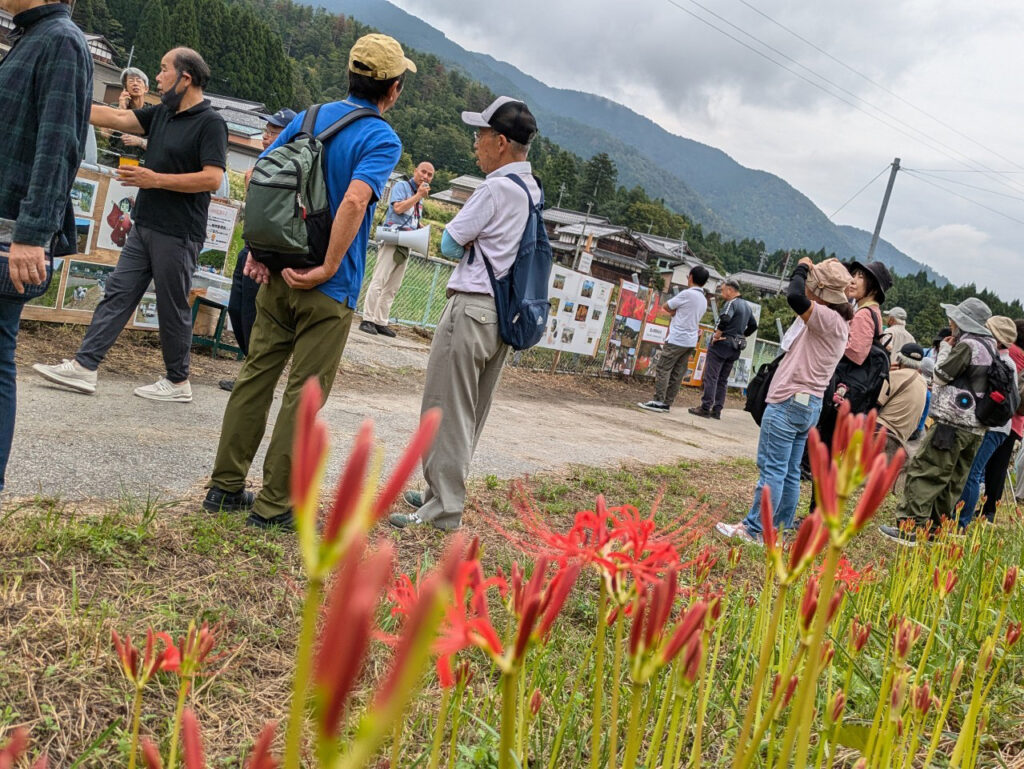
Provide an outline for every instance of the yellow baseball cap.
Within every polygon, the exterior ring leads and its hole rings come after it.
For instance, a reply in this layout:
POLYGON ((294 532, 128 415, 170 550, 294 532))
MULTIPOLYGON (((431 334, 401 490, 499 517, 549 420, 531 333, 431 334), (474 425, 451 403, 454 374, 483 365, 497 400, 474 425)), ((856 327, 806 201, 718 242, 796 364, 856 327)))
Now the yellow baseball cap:
POLYGON ((375 33, 363 36, 357 40, 350 51, 348 67, 348 71, 377 80, 386 80, 398 77, 407 71, 417 72, 416 65, 404 55, 404 51, 398 41, 389 36, 375 33))

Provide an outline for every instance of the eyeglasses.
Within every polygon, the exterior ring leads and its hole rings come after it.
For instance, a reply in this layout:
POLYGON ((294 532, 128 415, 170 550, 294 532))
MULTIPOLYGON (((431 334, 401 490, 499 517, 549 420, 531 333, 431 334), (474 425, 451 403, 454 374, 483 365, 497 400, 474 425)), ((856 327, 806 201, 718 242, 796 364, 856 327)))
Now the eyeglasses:
POLYGON ((474 142, 478 142, 481 138, 486 136, 493 135, 499 136, 502 135, 493 129, 487 128, 485 129, 481 129, 475 130, 473 134, 474 142))
POLYGON ((271 137, 275 137, 281 133, 283 129, 276 127, 264 127, 262 132, 263 136, 271 137))

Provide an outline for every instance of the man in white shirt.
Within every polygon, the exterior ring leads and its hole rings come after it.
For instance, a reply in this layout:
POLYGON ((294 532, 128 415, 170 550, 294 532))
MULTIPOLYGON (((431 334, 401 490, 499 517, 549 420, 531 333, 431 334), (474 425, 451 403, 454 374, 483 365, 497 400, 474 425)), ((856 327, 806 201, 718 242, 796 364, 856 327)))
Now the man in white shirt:
POLYGON ((707 301, 703 289, 709 277, 709 272, 704 266, 698 265, 692 268, 688 276, 688 288, 680 292, 665 303, 661 310, 672 316, 666 341, 657 364, 654 400, 638 403, 639 407, 650 411, 667 413, 677 395, 690 358, 697 345, 700 321, 707 309, 707 301))
POLYGON ((462 112, 463 123, 476 127, 474 147, 478 165, 487 177, 443 231, 441 252, 459 261, 447 285, 448 302, 440 319, 431 346, 421 412, 440 406, 443 415, 437 436, 423 463, 425 492, 407 491, 403 499, 417 511, 410 514, 391 514, 388 521, 397 528, 426 523, 445 531, 459 528, 466 495, 465 484, 472 456, 488 415, 509 347, 500 338, 492 287, 481 254, 488 259, 497 280, 504 276, 515 261, 528 219, 530 202, 524 189, 507 177, 514 174, 521 178, 535 203, 542 194, 526 156, 538 126, 525 103, 502 95, 480 113, 462 112))

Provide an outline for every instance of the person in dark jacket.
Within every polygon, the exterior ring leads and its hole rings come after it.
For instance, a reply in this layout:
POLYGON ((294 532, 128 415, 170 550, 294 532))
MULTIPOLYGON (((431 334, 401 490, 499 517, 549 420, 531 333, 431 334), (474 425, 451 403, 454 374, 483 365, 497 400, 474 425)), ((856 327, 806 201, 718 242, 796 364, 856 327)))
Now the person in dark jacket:
POLYGON ((739 283, 729 279, 721 286, 721 296, 725 301, 711 344, 708 349, 703 374, 703 394, 700 406, 688 409, 690 413, 702 417, 720 419, 726 395, 728 379, 734 364, 746 344, 746 332, 748 324, 752 317, 752 311, 748 303, 741 297, 739 283))
POLYGON ((0 136, 0 491, 4 486, 4 476, 12 442, 16 408, 16 373, 14 354, 26 287, 42 285, 48 278, 47 254, 64 255, 75 252, 76 240, 70 193, 87 135, 93 64, 83 34, 71 21, 68 4, 41 0, 0 0, 0 7, 13 15, 12 47, 0 65, 0 113, 5 117, 0 136))

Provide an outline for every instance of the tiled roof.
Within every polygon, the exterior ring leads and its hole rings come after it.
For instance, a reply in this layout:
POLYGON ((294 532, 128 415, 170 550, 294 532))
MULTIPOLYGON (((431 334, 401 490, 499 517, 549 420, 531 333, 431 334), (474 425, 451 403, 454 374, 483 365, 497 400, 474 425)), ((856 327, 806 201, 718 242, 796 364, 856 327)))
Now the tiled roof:
POLYGON ((560 208, 548 208, 543 211, 543 217, 545 221, 559 225, 570 225, 585 222, 589 217, 589 222, 596 224, 609 222, 608 218, 592 214, 588 217, 586 213, 560 208))
POLYGON ((598 238, 620 233, 624 232, 627 228, 611 224, 590 222, 585 225, 581 221, 580 223, 561 226, 556 229, 556 233, 560 235, 565 234, 577 236, 589 235, 598 238))

